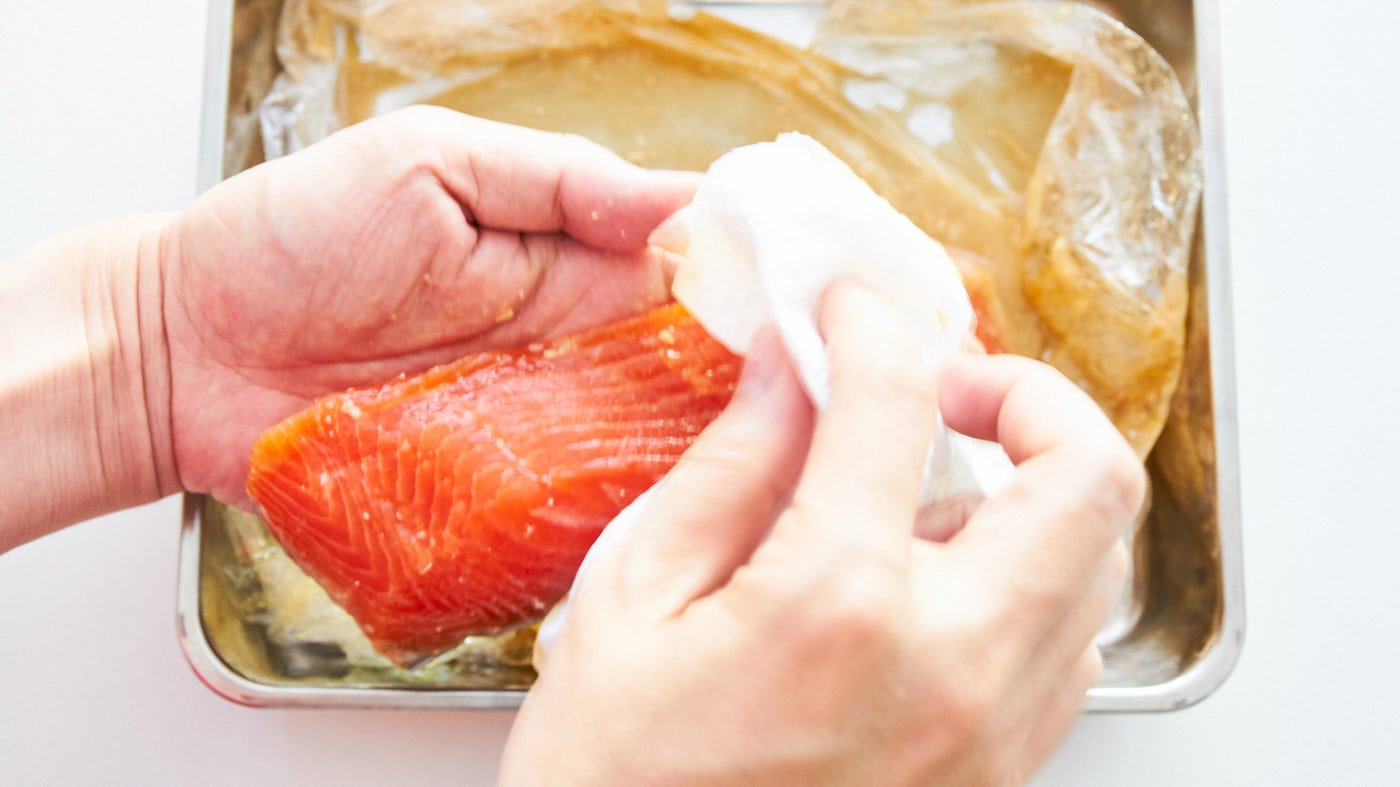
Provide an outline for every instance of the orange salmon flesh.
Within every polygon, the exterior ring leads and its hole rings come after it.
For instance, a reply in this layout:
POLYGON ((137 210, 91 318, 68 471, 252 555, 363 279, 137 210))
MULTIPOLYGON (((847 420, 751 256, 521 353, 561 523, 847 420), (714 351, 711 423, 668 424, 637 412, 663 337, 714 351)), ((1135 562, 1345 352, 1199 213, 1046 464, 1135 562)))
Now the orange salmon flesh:
POLYGON ((383 385, 330 395, 263 433, 253 446, 248 487, 272 533, 292 558, 354 618, 378 650, 401 666, 413 664, 454 646, 467 635, 497 632, 537 620, 565 594, 586 551, 613 517, 669 470, 733 395, 742 362, 706 333, 680 306, 671 305, 599 329, 521 349, 485 352, 383 385))

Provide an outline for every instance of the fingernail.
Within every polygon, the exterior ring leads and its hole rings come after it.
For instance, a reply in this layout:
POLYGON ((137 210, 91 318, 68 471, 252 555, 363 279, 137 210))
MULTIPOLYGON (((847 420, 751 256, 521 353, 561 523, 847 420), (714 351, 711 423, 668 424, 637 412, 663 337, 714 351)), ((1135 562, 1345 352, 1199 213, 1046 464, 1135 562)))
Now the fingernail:
POLYGON ((902 363, 922 363, 934 370, 939 359, 930 357, 926 352, 929 346, 921 335, 924 329, 900 308, 895 297, 852 278, 841 278, 832 283, 825 292, 819 317, 819 329, 824 340, 831 344, 834 332, 841 331, 850 332, 902 359, 902 363))
POLYGON ((839 319, 838 311, 848 311, 852 309, 880 314, 889 310, 888 302, 877 292, 851 277, 840 277, 831 282, 823 293, 820 307, 818 311, 818 327, 823 339, 830 341, 829 333, 835 320, 839 319))
POLYGON ((754 336, 747 354, 744 367, 736 393, 736 397, 753 398, 761 395, 772 387, 773 383, 781 372, 785 362, 785 352, 776 331, 770 326, 762 329, 754 336))
POLYGON ((690 244, 691 228, 684 207, 672 215, 661 223, 648 237, 648 244, 660 248, 668 253, 684 256, 688 250, 690 244))

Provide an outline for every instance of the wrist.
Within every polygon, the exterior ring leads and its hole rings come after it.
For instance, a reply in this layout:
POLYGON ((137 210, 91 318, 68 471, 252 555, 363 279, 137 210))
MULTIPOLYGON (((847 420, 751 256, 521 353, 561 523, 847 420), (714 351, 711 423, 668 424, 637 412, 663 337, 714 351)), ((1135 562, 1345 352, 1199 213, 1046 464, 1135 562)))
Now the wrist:
POLYGON ((162 240, 169 216, 144 214, 87 226, 41 243, 0 267, 0 335, 5 338, 5 358, 0 370, 0 454, 7 471, 1 479, 0 551, 82 519, 156 499, 177 489, 170 449, 168 364, 162 315, 162 240))
POLYGON ((172 256, 171 228, 174 213, 158 213, 129 217, 132 255, 123 258, 130 261, 127 282, 117 283, 113 290, 133 293, 128 321, 114 346, 121 348, 118 354, 122 359, 122 388, 125 397, 119 418, 132 424, 124 434, 126 455, 138 459, 141 470, 133 485, 134 503, 148 502, 179 491, 180 485, 174 456, 171 411, 171 374, 165 315, 166 275, 172 256))
POLYGON ((83 284, 82 315, 90 372, 94 381, 92 410, 94 445, 102 465, 101 509, 107 511, 152 501, 178 490, 171 440, 169 355, 166 339, 164 313, 164 271, 170 214, 142 214, 89 227, 76 257, 80 267, 77 277, 83 284))

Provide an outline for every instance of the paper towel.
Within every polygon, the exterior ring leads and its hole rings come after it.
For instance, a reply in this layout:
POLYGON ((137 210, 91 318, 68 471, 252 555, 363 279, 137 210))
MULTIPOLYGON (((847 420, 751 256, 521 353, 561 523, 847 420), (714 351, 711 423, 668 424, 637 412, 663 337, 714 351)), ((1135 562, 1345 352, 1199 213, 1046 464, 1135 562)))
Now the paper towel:
MULTIPOLYGON (((758 328, 773 322, 814 404, 822 409, 828 400, 828 367, 825 347, 817 325, 822 294, 835 279, 847 277, 883 295, 915 331, 923 358, 910 360, 936 368, 965 340, 976 318, 956 268, 944 248, 881 198, 843 162, 809 136, 787 132, 773 141, 730 150, 710 167, 692 203, 678 213, 653 235, 653 242, 681 257, 671 290, 710 333, 736 353, 744 354, 758 328)), ((1011 477, 1011 464, 999 447, 940 429, 930 448, 923 492, 924 504, 958 493, 990 494, 1001 489, 1011 477)))
MULTIPOLYGON (((884 296, 916 332, 922 358, 910 360, 936 369, 956 350, 973 328, 975 316, 958 272, 944 248, 886 202, 838 158, 805 134, 785 133, 773 141, 736 148, 712 163, 693 200, 653 234, 652 243, 679 257, 672 293, 712 335, 737 354, 745 354, 756 332, 766 324, 774 324, 815 407, 824 408, 829 396, 826 348, 817 326, 821 299, 829 284, 847 276, 884 296)), ((1014 467, 1000 446, 948 431, 941 422, 931 443, 924 474, 923 505, 959 494, 992 495, 1009 483, 1014 467)), ((609 525, 580 568, 579 577, 606 554, 615 551, 643 518, 651 495, 640 496, 609 525)), ((567 600, 556 607, 541 626, 535 658, 542 660, 561 631, 567 610, 567 600)))

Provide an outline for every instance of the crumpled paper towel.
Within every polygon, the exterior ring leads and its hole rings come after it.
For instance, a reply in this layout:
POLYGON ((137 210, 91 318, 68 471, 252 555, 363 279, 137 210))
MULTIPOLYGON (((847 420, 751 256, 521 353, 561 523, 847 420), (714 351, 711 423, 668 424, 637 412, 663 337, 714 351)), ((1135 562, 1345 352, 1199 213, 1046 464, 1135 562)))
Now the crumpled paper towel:
MULTIPOLYGON (((673 294, 713 336, 735 353, 744 354, 758 329, 773 322, 813 403, 822 409, 829 399, 826 348, 816 324, 823 294, 832 281, 847 276, 883 296, 899 311, 904 324, 915 328, 923 357, 917 361, 936 369, 966 339, 976 318, 958 272, 944 248, 886 202, 838 158, 813 139, 798 133, 785 133, 775 141, 737 148, 713 162, 692 203, 667 222, 652 239, 682 257, 672 285, 673 294)), ((1013 468, 1000 447, 940 429, 931 447, 922 490, 925 504, 959 493, 991 494, 1006 485, 1013 468)))
MULTIPOLYGON (((935 369, 954 352, 972 330, 975 316, 958 272, 944 248, 886 202, 838 158, 809 136, 788 132, 769 142, 736 148, 712 163, 692 202, 661 226, 651 242, 681 257, 671 289, 674 295, 713 336, 735 353, 745 354, 755 333, 766 324, 774 324, 815 407, 823 408, 829 399, 827 350, 817 325, 823 292, 837 278, 848 277, 885 297, 917 333, 923 363, 935 369)), ((924 505, 959 494, 992 495, 1010 482, 1014 467, 1000 446, 954 433, 941 425, 929 448, 922 494, 924 505)), ((581 566, 579 577, 603 555, 614 551, 641 519, 650 494, 640 496, 608 526, 581 566)), ((542 623, 536 649, 537 660, 545 654, 564 624, 567 598, 542 623)))

